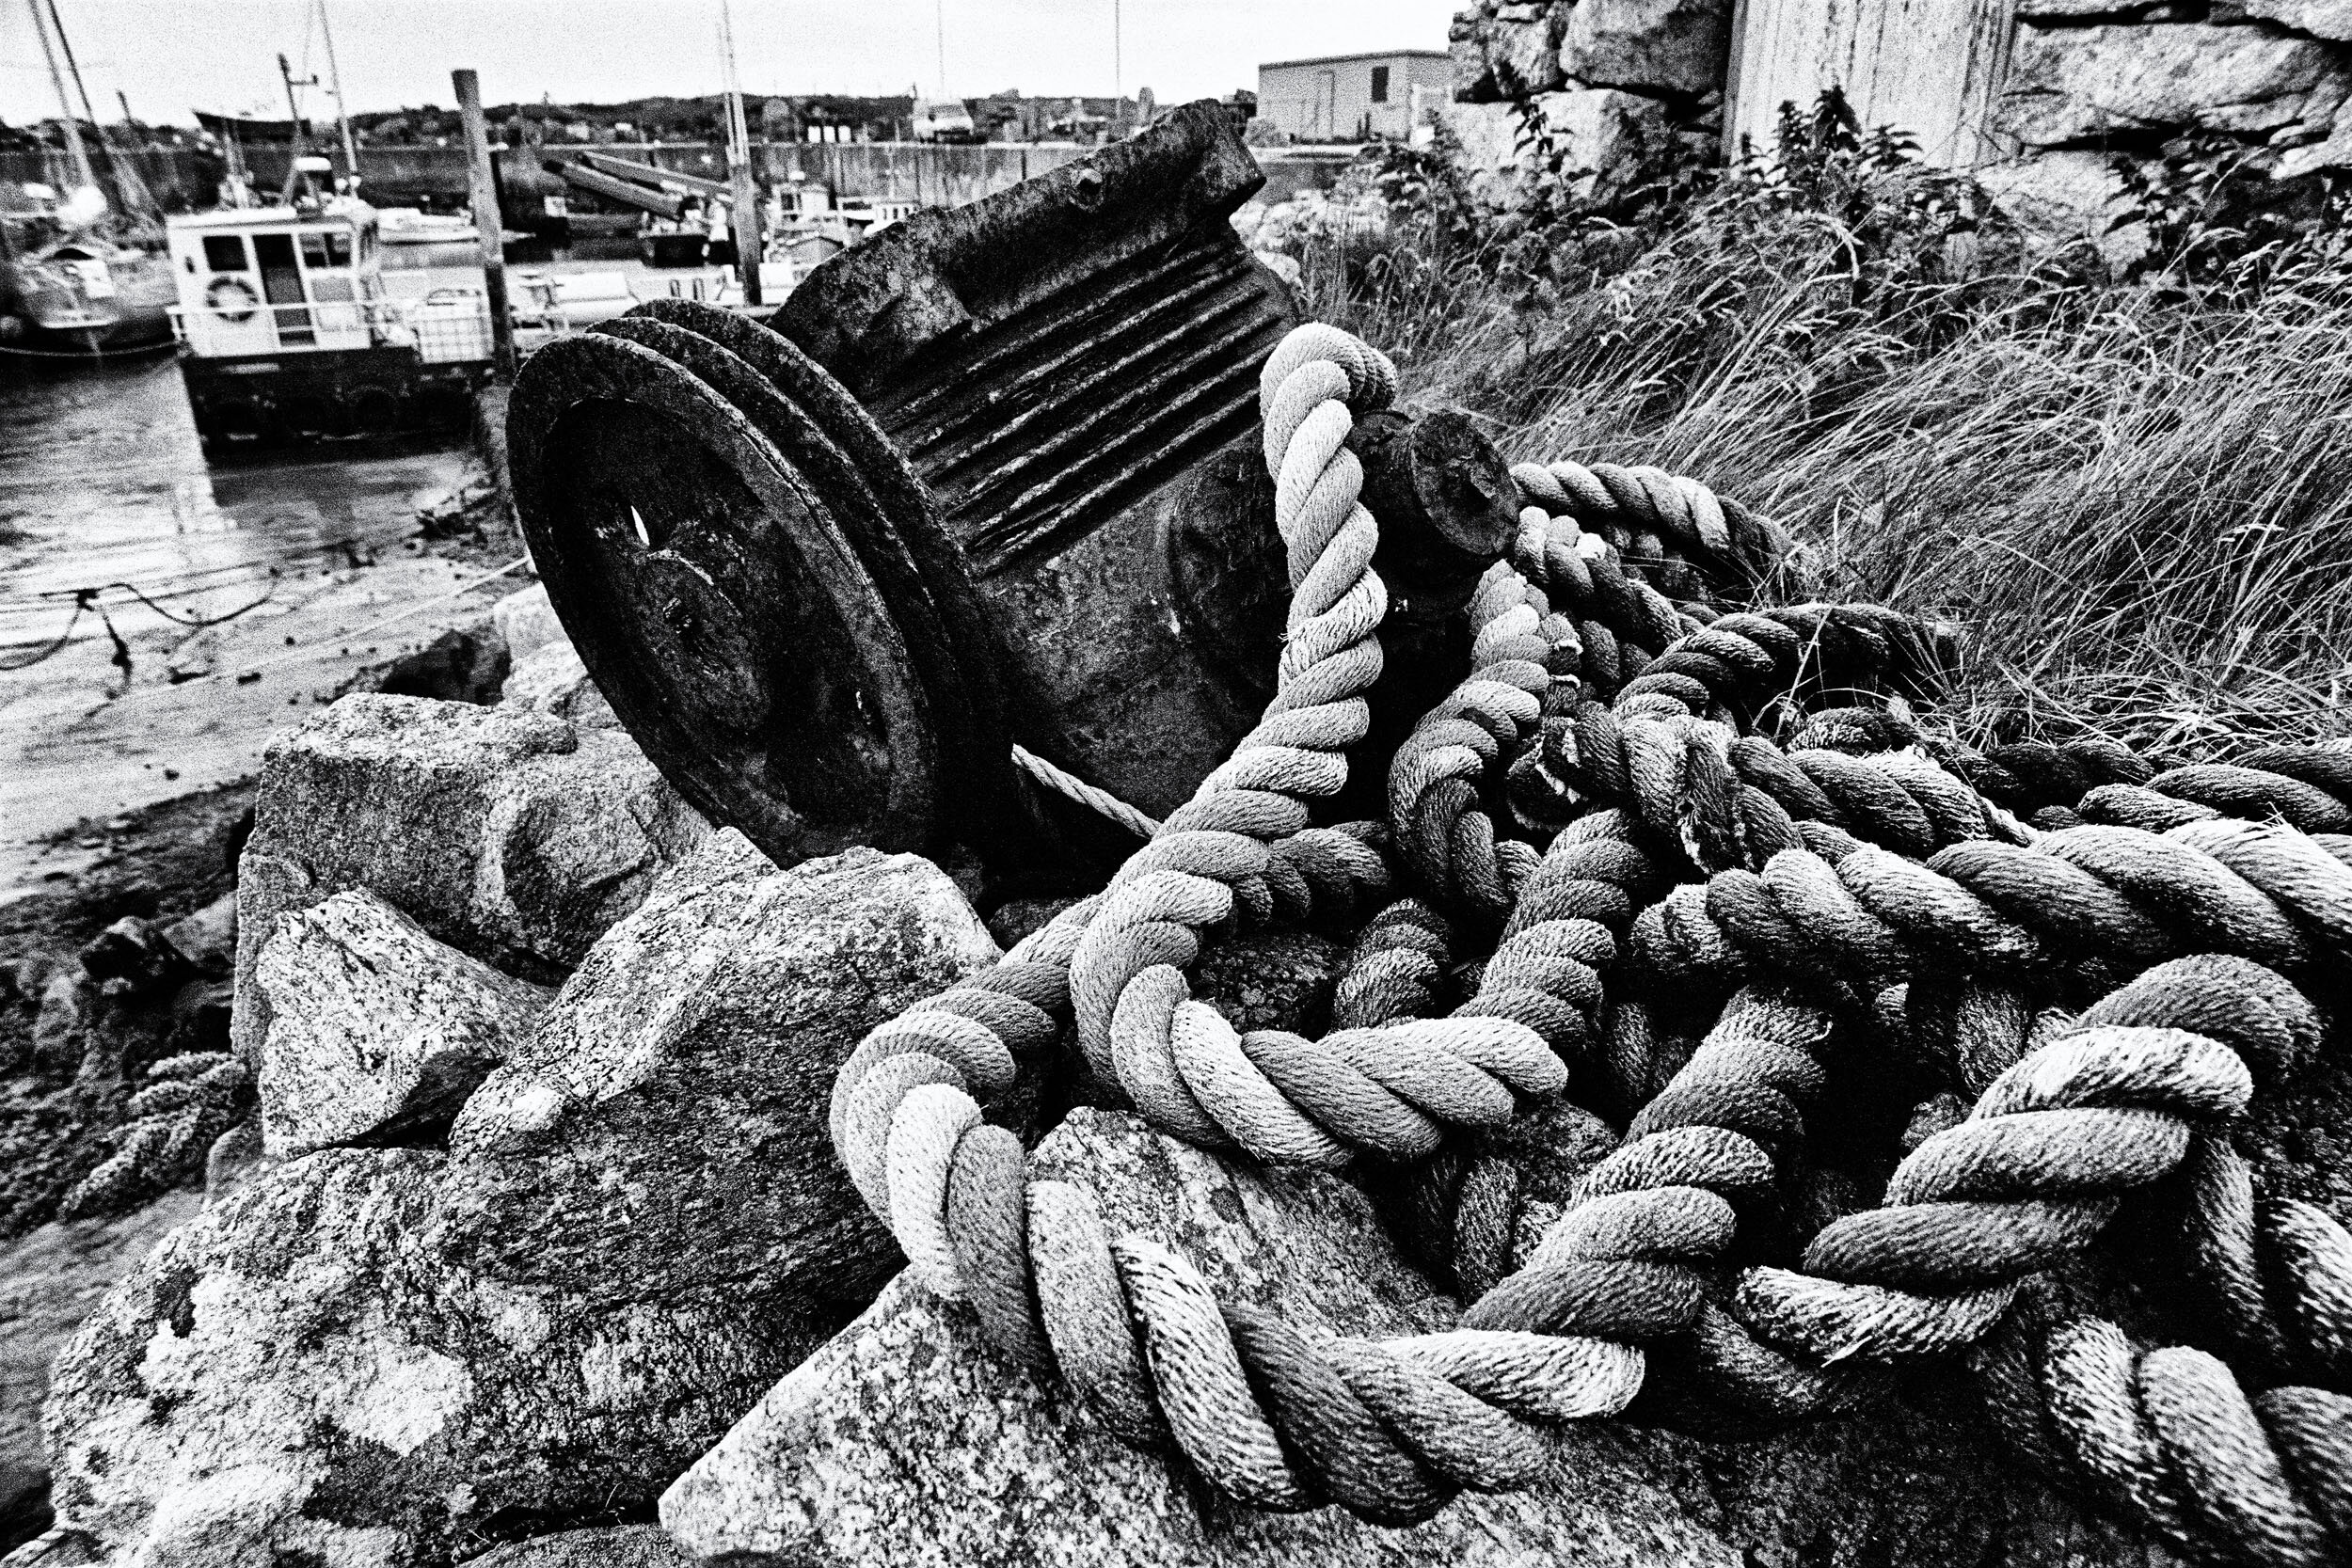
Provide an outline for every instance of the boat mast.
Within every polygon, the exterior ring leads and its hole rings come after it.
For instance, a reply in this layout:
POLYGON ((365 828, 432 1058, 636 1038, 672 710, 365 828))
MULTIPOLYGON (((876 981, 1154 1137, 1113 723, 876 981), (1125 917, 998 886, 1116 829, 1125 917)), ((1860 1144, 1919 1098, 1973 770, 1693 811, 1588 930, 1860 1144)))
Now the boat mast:
POLYGON ((729 4, 722 0, 721 15, 732 192, 731 214, 738 266, 745 305, 762 305, 760 271, 763 250, 756 173, 753 166, 748 123, 740 90, 729 4))
MULTIPOLYGON (((287 171, 280 200, 291 205, 301 178, 299 168, 304 144, 302 120, 295 92, 295 80, 292 77, 290 63, 286 55, 280 51, 278 58, 289 107, 291 138, 287 171)), ((314 77, 305 80, 303 85, 308 86, 315 82, 314 77)))
POLYGON ((58 102, 69 158, 79 188, 95 186, 96 182, 88 156, 80 136, 78 123, 58 62, 56 48, 51 38, 48 19, 44 14, 43 0, 27 0, 58 102))
POLYGON ((341 136, 345 158, 348 193, 354 197, 358 195, 360 179, 354 136, 349 119, 326 9, 326 0, 314 0, 329 67, 329 80, 336 102, 341 136))
POLYGON ((126 189, 134 182, 137 188, 134 203, 149 215, 161 215, 142 167, 142 149, 135 146, 136 123, 124 91, 118 87, 117 96, 122 116, 123 134, 126 143, 131 144, 131 156, 126 160, 123 150, 109 141, 109 150, 115 156, 118 185, 126 189))

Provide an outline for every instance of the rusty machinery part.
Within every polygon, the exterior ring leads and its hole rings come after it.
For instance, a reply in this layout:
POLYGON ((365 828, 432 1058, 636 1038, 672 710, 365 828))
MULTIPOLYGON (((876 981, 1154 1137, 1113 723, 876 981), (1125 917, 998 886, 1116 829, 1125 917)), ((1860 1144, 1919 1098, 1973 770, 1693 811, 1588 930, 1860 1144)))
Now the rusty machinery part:
MULTIPOLYGON (((610 330, 557 341, 533 356, 509 408, 510 450, 519 512, 555 607, 618 715, 685 797, 715 820, 739 827, 773 857, 787 861, 860 843, 912 848, 930 840, 945 799, 975 806, 1005 800, 1010 784, 981 770, 1005 744, 984 657, 973 658, 903 546, 887 509, 909 499, 870 458, 883 445, 850 399, 797 401, 730 349, 671 322, 626 318, 610 330)), ((775 339, 776 357, 798 353, 775 339)))
MULTIPOLYGON (((1263 705, 1263 669, 1280 649, 1283 572, 1203 569, 1204 562, 1279 561, 1271 488, 1225 493, 1209 478, 1248 452, 1259 370, 1294 318, 1287 290, 1241 245, 1226 218, 1263 179, 1218 109, 1195 104, 1089 158, 966 208, 921 214, 820 267, 766 327, 711 308, 660 301, 532 359, 509 412, 518 512, 581 656, 649 755, 696 805, 786 862, 860 841, 905 848, 961 839, 1002 879, 1115 865, 1133 839, 1017 774, 1011 746, 1155 819, 1176 810, 1232 749, 1263 705)), ((1354 429, 1373 494, 1413 498, 1386 537, 1383 572, 1409 606, 1457 602, 1509 542, 1514 487, 1493 447, 1461 416, 1366 412, 1354 429)), ((1427 699, 1409 692, 1375 708, 1414 713, 1427 699)))

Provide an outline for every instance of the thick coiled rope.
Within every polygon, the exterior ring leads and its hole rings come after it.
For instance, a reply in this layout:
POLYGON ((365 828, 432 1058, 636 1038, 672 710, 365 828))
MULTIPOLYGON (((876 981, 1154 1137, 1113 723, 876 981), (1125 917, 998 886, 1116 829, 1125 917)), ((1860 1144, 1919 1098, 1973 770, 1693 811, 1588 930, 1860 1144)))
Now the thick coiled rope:
POLYGON ((1970 1356, 2001 1433, 2052 1480, 2070 1480, 2192 1559, 2266 1568, 2316 1568, 2352 1559, 2352 1398, 2323 1388, 2283 1384, 2250 1394, 2227 1365, 2208 1353, 2184 1346, 2147 1351, 2112 1323, 2069 1307, 2055 1286, 2029 1281, 2014 1312, 1970 1356))
POLYGON ((1729 498, 1719 497, 1703 483, 1654 467, 1556 461, 1547 465, 1518 464, 1511 470, 1525 504, 1539 506, 1606 541, 1634 569, 1666 594, 1687 599, 1711 598, 1722 592, 1748 597, 1788 563, 1791 541, 1784 529, 1729 498))
POLYGON ((1634 942, 1645 964, 1661 974, 1707 975, 1728 985, 1752 973, 1867 977, 1872 991, 1903 979, 1922 966, 1934 973, 2015 973, 2088 961, 2127 973, 2171 955, 2201 951, 2234 954, 2292 974, 2352 949, 2352 870, 2312 838, 2281 825, 2213 818, 2161 832, 2091 825, 2042 835, 2028 847, 1981 840, 1950 846, 1919 864, 1868 846, 1820 844, 1836 856, 1791 849, 1773 856, 1759 875, 1736 870, 1677 889, 1635 923, 1634 942))
POLYGON ((2253 1091, 2253 1058, 2268 1066, 2307 1053, 2320 1027, 2306 1000, 2280 977, 2244 960, 2206 955, 2154 967, 2093 1007, 2074 1028, 2010 1068, 1989 1085, 1965 1121, 1925 1139, 1895 1170, 1883 1206, 1835 1219, 1806 1245, 1801 1271, 1757 1268, 1742 1275, 1735 1307, 1743 1323, 1822 1364, 1855 1356, 1883 1361, 1932 1353, 1973 1339, 2005 1308, 2018 1280, 2069 1257, 2106 1226, 2121 1199, 2180 1168, 2197 1137, 2243 1114, 2253 1091), (2218 996, 2244 1049, 2168 1022, 2218 996))
POLYGON ((1404 1157, 1434 1148, 1444 1126, 1495 1125, 1512 1118, 1518 1096, 1556 1092, 1566 1069, 1544 1032, 1505 1013, 1531 1015, 1560 1037, 1589 1028, 1561 998, 1599 994, 1595 968, 1614 959, 1614 940, 1594 922, 1545 922, 1488 962, 1480 995, 1453 1017, 1309 1040, 1265 1032, 1239 1037, 1215 1010, 1191 1000, 1182 973, 1207 929, 1310 911, 1320 888, 1293 847, 1308 840, 1338 863, 1346 898, 1377 889, 1386 866, 1356 837, 1305 827, 1305 798, 1334 794, 1345 778, 1342 749, 1363 736, 1362 692, 1377 675, 1383 593, 1370 564, 1377 532, 1359 502, 1361 474, 1344 446, 1350 410, 1386 398, 1386 363, 1341 333, 1302 327, 1278 350, 1263 377, 1268 451, 1295 588, 1290 637, 1265 721, 1104 889, 1016 947, 988 974, 869 1033, 836 1078, 831 1131, 844 1163, 924 1282, 944 1297, 971 1300, 993 1343, 1029 1366, 1055 1365, 1121 1435, 1147 1442, 1163 1432, 1224 1492, 1266 1508, 1339 1501, 1370 1518, 1420 1518, 1460 1487, 1523 1483, 1543 1457, 1505 1411, 1566 1419, 1619 1408, 1639 1383, 1639 1353, 1601 1341, 1473 1333, 1310 1349, 1280 1324, 1221 1307, 1189 1264, 1143 1238, 1108 1239, 1090 1197, 1065 1183, 1027 1183, 1018 1139, 983 1122, 979 1100, 1009 1085, 1016 1057, 988 1012, 1008 1018, 1025 1043, 1041 1037, 1065 997, 1094 1072, 1169 1131, 1276 1162, 1333 1164, 1359 1147, 1404 1157), (1023 1011, 994 1000, 1019 986, 1023 1011))
MULTIPOLYGON (((833 1132, 856 1182, 889 1223, 918 1279, 971 1305, 1000 1352, 1038 1370, 1057 1371, 1131 1442, 1174 1444, 1222 1492, 1263 1508, 1338 1503, 1371 1520, 1423 1518, 1460 1488, 1521 1485, 1542 1468, 1544 1451, 1522 1424, 1611 1414, 1644 1385, 1647 1347, 1668 1338, 1700 1347, 1751 1405, 1821 1410, 1858 1398, 1875 1381, 1860 1355, 1820 1362, 1711 1294, 1744 1204, 1764 1198, 1804 1138, 1835 1006, 2065 966, 2059 990, 2146 966, 2178 951, 2241 952, 2299 972, 2343 947, 2341 862, 2322 841, 2225 818, 2169 824, 2164 836, 2100 827, 2037 838, 1918 757, 1899 776, 1834 745, 1811 768, 1767 747, 1754 782, 1708 745, 1737 803, 1752 789, 1778 816, 1740 847, 1729 814, 1693 825, 1685 776, 1649 821, 1635 791, 1564 825, 1542 851, 1477 845, 1498 896, 1463 898, 1460 879, 1432 888, 1438 907, 1388 902, 1343 982, 1342 1028, 1319 1041, 1267 1031, 1237 1036, 1183 974, 1205 940, 1275 922, 1327 920, 1387 895, 1384 846, 1419 878, 1438 841, 1406 829, 1307 829, 1309 802, 1337 793, 1377 668, 1384 596, 1345 451, 1349 407, 1371 406, 1387 379, 1369 351, 1327 331, 1294 336, 1270 364, 1263 390, 1295 599, 1276 697, 1264 723, 1097 895, 1012 950, 994 970, 875 1031, 842 1069, 833 1132), (1475 1299, 1462 1328, 1380 1344, 1309 1338, 1265 1313, 1219 1303, 1199 1274, 1166 1247, 1108 1234, 1079 1188, 1029 1179, 1017 1139, 984 1121, 980 1104, 1049 1044, 1066 1017, 1103 1086, 1120 1091, 1155 1126, 1267 1162, 1334 1165, 1362 1153, 1422 1164, 1411 1194, 1438 1194, 1458 1282, 1475 1299), (1538 1177, 1575 1140, 1549 1108, 1571 1077, 1645 1053, 1645 1076, 1677 1049, 1606 994, 1631 936, 1651 983, 1750 981, 1634 1118, 1624 1148, 1555 1194, 1538 1177), (1928 867, 1866 844, 1851 828, 1934 853, 1928 867), (1464 959, 1460 930, 1501 929, 1489 957, 1464 959), (1665 892, 1712 863, 1755 867, 1665 892), (1782 796, 1829 815, 1798 820, 1782 796)), ((1743 722, 1785 673, 1770 646, 1794 634, 1803 659, 1858 669, 1922 664, 1931 641, 1899 616, 1882 626, 1819 607, 1689 634, 1625 682, 1604 716, 1629 781, 1644 740, 1624 742, 1632 723, 1743 722)), ((1526 752, 1549 721, 1583 718, 1555 668, 1565 621, 1519 575, 1491 574, 1479 603, 1480 673, 1518 662, 1508 696, 1486 693, 1439 715, 1479 764, 1475 794, 1526 752)), ((1898 1346, 1963 1344, 1997 1315, 1934 1303, 1898 1346)), ((2328 1281, 2312 1276, 2263 1298, 2265 1323, 2329 1323, 2328 1281)), ((2095 1226, 2066 1223, 2068 1197, 2021 1198, 2009 1205, 2077 1248, 2095 1226)), ((2232 1102, 2194 1077, 2181 1104, 2158 1108, 2184 1125, 2232 1102)), ((1923 1169, 1979 1118, 1923 1126, 1912 1157, 1923 1169)), ((2005 1117, 2147 1109, 2108 1103, 2024 1104, 2005 1117)), ((2259 1235, 2246 1242, 2261 1269, 2283 1252, 2259 1235)), ((2021 1063, 1993 1075, 1985 1095, 2005 1093, 2021 1063)))

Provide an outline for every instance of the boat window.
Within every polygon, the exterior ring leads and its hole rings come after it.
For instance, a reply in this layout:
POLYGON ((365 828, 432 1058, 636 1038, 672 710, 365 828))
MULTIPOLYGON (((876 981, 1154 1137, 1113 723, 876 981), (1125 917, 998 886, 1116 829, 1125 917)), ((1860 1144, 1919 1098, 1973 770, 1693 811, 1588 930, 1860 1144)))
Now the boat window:
POLYGON ((236 235, 210 235, 202 239, 207 266, 214 272, 237 272, 248 270, 244 237, 236 235))
POLYGON ((330 267, 346 268, 351 265, 353 253, 350 234, 346 231, 305 232, 301 237, 303 260, 308 268, 316 269, 330 267))
POLYGON ((332 273, 311 273, 309 278, 311 298, 316 303, 349 303, 355 297, 351 278, 347 276, 332 273))
POLYGON ((255 235, 255 250, 260 262, 264 300, 271 306, 281 346, 310 343, 315 341, 310 311, 301 308, 305 303, 303 277, 297 266, 294 236, 281 232, 255 235))

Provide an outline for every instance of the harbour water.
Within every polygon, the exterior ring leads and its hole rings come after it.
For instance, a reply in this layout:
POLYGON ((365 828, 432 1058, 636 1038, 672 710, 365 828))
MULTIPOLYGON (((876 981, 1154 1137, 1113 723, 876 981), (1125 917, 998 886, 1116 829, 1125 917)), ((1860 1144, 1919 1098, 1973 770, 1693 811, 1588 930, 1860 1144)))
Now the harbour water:
POLYGON ((301 717, 363 666, 388 659, 480 614, 514 580, 426 552, 417 539, 419 509, 453 494, 469 471, 463 443, 323 445, 208 467, 169 354, 86 365, 14 360, 0 370, 0 895, 70 859, 77 823, 252 775, 271 733, 301 717), (95 590, 76 617, 76 594, 95 590))

